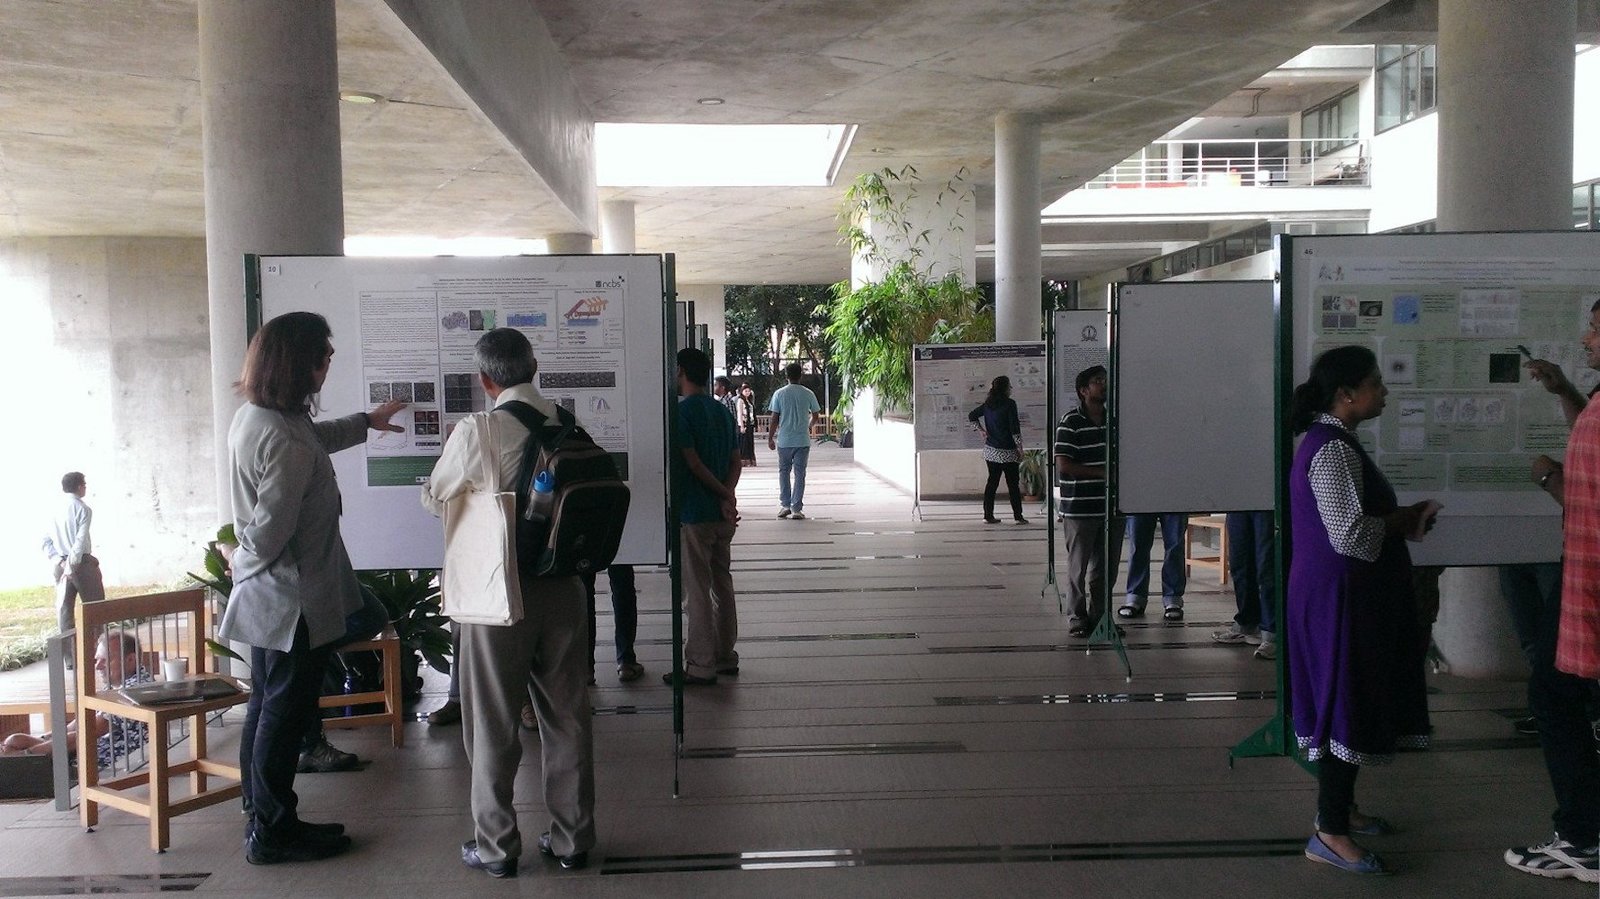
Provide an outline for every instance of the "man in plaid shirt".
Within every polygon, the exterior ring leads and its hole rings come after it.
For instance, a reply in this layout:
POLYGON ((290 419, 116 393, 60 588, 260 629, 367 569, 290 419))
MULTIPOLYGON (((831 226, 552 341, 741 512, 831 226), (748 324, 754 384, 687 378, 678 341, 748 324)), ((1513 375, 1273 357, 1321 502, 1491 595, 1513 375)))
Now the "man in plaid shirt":
MULTIPOLYGON (((1532 464, 1532 480, 1564 507, 1564 561, 1553 566, 1512 566, 1502 570, 1502 580, 1531 669, 1529 700, 1557 803, 1552 818, 1556 832, 1545 844, 1507 849, 1504 858, 1510 866, 1538 876, 1600 882, 1600 772, 1588 710, 1600 691, 1594 681, 1600 674, 1600 517, 1600 403, 1589 402, 1557 365, 1542 359, 1526 363, 1532 378, 1557 397, 1572 428, 1565 465, 1541 454, 1532 464)), ((1596 303, 1582 341, 1588 366, 1600 370, 1600 303, 1596 303)))

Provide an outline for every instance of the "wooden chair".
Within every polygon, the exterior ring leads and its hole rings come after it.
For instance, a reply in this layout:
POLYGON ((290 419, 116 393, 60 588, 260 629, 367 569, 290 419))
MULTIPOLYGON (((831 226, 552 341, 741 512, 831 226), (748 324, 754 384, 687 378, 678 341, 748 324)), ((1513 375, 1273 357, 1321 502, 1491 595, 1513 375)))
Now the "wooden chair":
POLYGON ((322 719, 325 728, 353 728, 386 724, 391 729, 391 744, 398 749, 404 742, 403 690, 400 657, 401 647, 394 629, 390 625, 375 639, 351 644, 340 649, 340 653, 359 651, 375 651, 381 653, 383 686, 380 690, 349 694, 324 695, 319 700, 319 706, 323 709, 382 703, 383 711, 322 719))
MULTIPOLYGON (((78 604, 77 613, 77 747, 81 793, 81 821, 90 830, 98 823, 101 804, 149 819, 151 849, 162 853, 170 843, 170 818, 241 796, 237 754, 225 762, 208 757, 206 715, 246 702, 247 693, 206 700, 159 706, 140 706, 122 697, 114 687, 101 691, 93 664, 98 642, 110 626, 135 634, 156 632, 150 621, 159 620, 161 637, 141 643, 142 652, 154 651, 146 642, 158 642, 165 653, 180 652, 198 667, 207 656, 204 638, 212 630, 203 589, 195 589, 78 604), (147 770, 101 781, 96 759, 97 719, 104 713, 146 726, 147 770), (187 722, 192 758, 174 763, 169 757, 169 724, 187 722), (187 796, 173 798, 170 779, 186 775, 190 778, 187 796), (223 786, 211 786, 208 777, 228 780, 223 786)), ((238 686, 238 682, 220 675, 202 673, 195 676, 223 678, 238 686)))
POLYGON ((1185 553, 1189 572, 1196 567, 1213 568, 1217 571, 1220 585, 1227 585, 1229 578, 1229 544, 1225 521, 1225 516, 1217 515, 1190 517, 1185 534, 1185 553), (1192 553, 1197 530, 1202 532, 1208 530, 1217 532, 1219 549, 1217 556, 1196 556, 1192 553))

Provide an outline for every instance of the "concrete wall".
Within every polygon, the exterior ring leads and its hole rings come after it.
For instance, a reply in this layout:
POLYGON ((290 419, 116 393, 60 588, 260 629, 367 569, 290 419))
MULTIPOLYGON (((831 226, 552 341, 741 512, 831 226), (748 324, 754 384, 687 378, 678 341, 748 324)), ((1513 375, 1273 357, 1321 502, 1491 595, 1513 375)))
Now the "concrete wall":
POLYGON ((60 501, 59 477, 68 470, 85 471, 89 486, 87 501, 94 510, 93 542, 108 584, 173 583, 199 564, 199 545, 216 531, 205 250, 200 238, 20 238, 0 241, 0 303, 8 322, 7 347, 0 355, 0 382, 6 383, 7 440, 0 455, 17 488, 12 513, 0 518, 0 588, 49 583, 49 573, 39 545, 48 516, 60 501))
POLYGON ((869 389, 861 392, 855 399, 853 408, 854 446, 854 462, 908 494, 913 493, 915 478, 915 453, 913 428, 911 422, 891 419, 877 420, 874 415, 875 392, 869 389))

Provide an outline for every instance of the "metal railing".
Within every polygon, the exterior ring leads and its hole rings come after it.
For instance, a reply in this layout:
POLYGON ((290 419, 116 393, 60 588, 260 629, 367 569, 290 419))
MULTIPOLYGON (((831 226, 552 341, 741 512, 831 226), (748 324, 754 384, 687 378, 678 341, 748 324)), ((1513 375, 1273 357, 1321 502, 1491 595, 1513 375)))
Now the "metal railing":
POLYGON ((1157 141, 1084 185, 1090 189, 1141 188, 1365 186, 1370 185, 1367 142, 1357 140, 1211 139, 1157 141))

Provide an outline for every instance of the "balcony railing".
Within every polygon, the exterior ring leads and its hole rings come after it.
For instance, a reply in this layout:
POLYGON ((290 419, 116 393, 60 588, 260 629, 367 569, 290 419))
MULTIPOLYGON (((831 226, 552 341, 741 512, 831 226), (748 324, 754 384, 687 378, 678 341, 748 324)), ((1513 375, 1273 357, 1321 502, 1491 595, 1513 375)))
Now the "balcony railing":
POLYGON ((1336 186, 1369 186, 1368 150, 1365 141, 1337 140, 1244 140, 1220 139, 1158 141, 1084 185, 1089 188, 1285 187, 1336 186))

